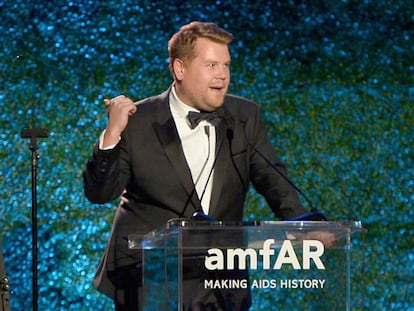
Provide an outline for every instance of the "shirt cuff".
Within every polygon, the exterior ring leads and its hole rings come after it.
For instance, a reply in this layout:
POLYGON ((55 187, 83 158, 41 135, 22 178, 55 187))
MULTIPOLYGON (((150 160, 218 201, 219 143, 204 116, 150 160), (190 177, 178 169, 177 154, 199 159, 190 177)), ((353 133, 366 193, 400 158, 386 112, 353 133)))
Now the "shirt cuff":
MULTIPOLYGON (((103 147, 103 142, 105 131, 105 129, 101 134, 99 138, 99 150, 110 150, 115 148, 117 144, 110 145, 104 148, 103 147)), ((119 140, 118 143, 121 139, 119 136, 119 140)))

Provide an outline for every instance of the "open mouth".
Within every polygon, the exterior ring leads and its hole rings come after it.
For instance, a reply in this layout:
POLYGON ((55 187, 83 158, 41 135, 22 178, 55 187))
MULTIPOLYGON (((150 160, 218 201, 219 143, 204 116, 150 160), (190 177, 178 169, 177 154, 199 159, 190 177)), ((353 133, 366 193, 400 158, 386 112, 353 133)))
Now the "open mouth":
POLYGON ((216 92, 222 93, 221 92, 226 88, 222 87, 212 86, 214 87, 210 87, 210 89, 216 92))

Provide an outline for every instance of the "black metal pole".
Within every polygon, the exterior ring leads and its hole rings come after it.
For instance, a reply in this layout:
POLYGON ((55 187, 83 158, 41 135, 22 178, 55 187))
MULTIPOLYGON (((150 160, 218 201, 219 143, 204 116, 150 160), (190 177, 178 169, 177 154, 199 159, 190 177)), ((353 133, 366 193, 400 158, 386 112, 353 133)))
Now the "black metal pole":
POLYGON ((30 138, 29 148, 32 154, 31 163, 31 177, 32 181, 31 185, 32 203, 32 291, 33 299, 32 301, 33 311, 38 311, 38 269, 37 265, 38 261, 38 246, 37 203, 37 166, 39 157, 38 152, 37 138, 45 138, 49 137, 49 130, 45 129, 24 129, 21 133, 21 138, 30 138))
POLYGON ((9 290, 10 290, 8 282, 8 278, 6 272, 1 246, 0 247, 0 311, 11 311, 10 303, 9 290))

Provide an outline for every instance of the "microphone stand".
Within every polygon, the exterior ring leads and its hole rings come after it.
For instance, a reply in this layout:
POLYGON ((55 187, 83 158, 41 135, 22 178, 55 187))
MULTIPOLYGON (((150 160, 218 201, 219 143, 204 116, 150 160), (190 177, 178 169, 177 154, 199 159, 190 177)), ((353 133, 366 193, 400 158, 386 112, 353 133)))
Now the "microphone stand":
MULTIPOLYGON (((326 221, 328 220, 326 216, 315 208, 310 200, 300 188, 296 186, 284 172, 275 165, 259 150, 248 140, 245 130, 243 129, 244 136, 247 143, 269 166, 273 169, 287 182, 302 196, 310 206, 310 212, 287 220, 288 221, 326 221)), ((245 123, 243 123, 243 128, 245 129, 245 123)))
POLYGON ((6 274, 6 271, 3 258, 1 246, 0 248, 0 311, 11 311, 10 306, 10 300, 9 293, 10 287, 8 283, 8 278, 6 274))
POLYGON ((34 129, 25 129, 21 131, 21 138, 29 138, 30 140, 29 148, 32 152, 31 163, 31 173, 32 181, 31 185, 32 203, 32 288, 33 302, 32 300, 33 311, 38 311, 38 286, 37 282, 38 278, 37 267, 38 247, 37 236, 37 170, 37 165, 39 157, 37 152, 38 148, 37 142, 37 138, 45 138, 49 137, 49 129, 34 129))

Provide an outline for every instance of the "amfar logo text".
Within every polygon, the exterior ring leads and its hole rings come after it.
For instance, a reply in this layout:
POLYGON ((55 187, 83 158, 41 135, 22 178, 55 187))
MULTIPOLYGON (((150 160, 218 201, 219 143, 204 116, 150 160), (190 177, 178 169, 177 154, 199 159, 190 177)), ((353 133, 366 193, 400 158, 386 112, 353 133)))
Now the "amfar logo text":
POLYGON ((277 255, 276 259, 274 259, 275 253, 275 248, 271 246, 275 243, 275 239, 268 239, 264 241, 263 246, 257 253, 256 249, 251 248, 243 249, 239 248, 222 250, 218 248, 212 248, 208 250, 208 254, 205 258, 205 267, 209 270, 230 270, 235 269, 236 257, 238 264, 238 269, 246 269, 249 258, 249 269, 257 269, 258 263, 258 257, 260 255, 264 270, 277 269, 281 269, 282 265, 290 265, 295 269, 303 269, 308 270, 311 266, 311 262, 315 263, 316 268, 323 271, 325 267, 320 257, 324 254, 324 247, 323 243, 317 240, 304 240, 302 244, 302 262, 300 263, 293 246, 291 240, 284 240, 277 255))

